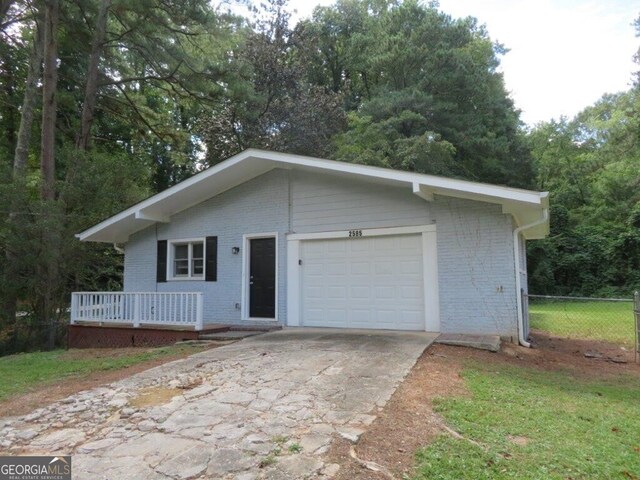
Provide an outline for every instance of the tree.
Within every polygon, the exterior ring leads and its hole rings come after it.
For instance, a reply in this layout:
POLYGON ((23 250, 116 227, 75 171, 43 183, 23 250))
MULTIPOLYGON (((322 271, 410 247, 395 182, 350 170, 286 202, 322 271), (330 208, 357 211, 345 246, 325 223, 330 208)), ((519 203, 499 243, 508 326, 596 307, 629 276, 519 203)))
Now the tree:
POLYGON ((397 2, 391 1, 343 0, 334 6, 315 9, 313 18, 298 27, 305 57, 310 63, 309 80, 330 85, 333 90, 344 94, 347 99, 346 107, 352 112, 348 132, 336 137, 336 159, 378 164, 515 186, 530 186, 532 178, 529 153, 520 128, 519 115, 505 89, 502 75, 496 71, 505 48, 492 42, 485 29, 472 18, 454 20, 433 6, 425 6, 416 1, 397 2), (371 147, 372 137, 383 144, 371 147))
POLYGON ((605 95, 594 105, 586 108, 571 120, 564 119, 540 124, 531 132, 530 139, 537 176, 538 188, 551 191, 551 234, 548 239, 534 242, 529 247, 529 273, 532 292, 583 295, 618 295, 627 296, 635 289, 640 288, 640 224, 638 214, 640 209, 640 93, 637 86, 629 91, 615 95, 605 95))
POLYGON ((41 135, 41 149, 40 158, 42 178, 42 199, 54 201, 55 197, 55 133, 57 106, 57 77, 58 44, 59 0, 45 0, 44 30, 44 48, 43 55, 44 59, 43 76, 43 99, 41 135))
POLYGON ((97 99, 98 85, 99 65, 104 47, 109 9, 113 0, 100 0, 99 8, 90 57, 84 98, 81 117, 80 133, 76 145, 78 149, 87 150, 90 144, 90 136, 97 99))
POLYGON ((289 14, 285 9, 285 0, 272 0, 266 12, 266 19, 258 23, 257 31, 247 31, 245 44, 238 48, 235 73, 228 100, 200 119, 199 128, 207 148, 207 164, 212 165, 248 147, 263 148, 317 156, 328 156, 332 150, 331 137, 346 127, 346 117, 342 107, 342 97, 322 86, 315 86, 306 81, 305 65, 296 54, 296 43, 289 25, 289 14))

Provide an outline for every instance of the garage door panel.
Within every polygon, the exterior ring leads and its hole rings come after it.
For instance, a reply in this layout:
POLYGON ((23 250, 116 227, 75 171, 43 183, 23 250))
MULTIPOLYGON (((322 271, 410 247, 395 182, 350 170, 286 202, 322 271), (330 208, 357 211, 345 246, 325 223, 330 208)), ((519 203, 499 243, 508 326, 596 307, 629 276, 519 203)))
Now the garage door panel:
POLYGON ((350 265, 350 273, 353 275, 370 275, 370 263, 361 261, 353 261, 350 265))
POLYGON ((408 300, 421 301, 423 293, 422 292, 422 288, 414 286, 400 286, 400 297, 403 299, 408 300))
POLYGON ((302 271, 301 283, 302 295, 302 325, 314 326, 424 330, 424 319, 422 242, 420 234, 390 236, 303 241, 301 245, 302 271))
POLYGON ((405 310, 400 312, 400 320, 403 325, 407 325, 409 327, 413 327, 417 330, 418 329, 424 329, 424 315, 423 311, 416 310, 412 311, 405 310))
POLYGON ((391 286, 376 286, 375 289, 375 298, 386 300, 387 299, 393 299, 396 295, 396 291, 395 287, 391 286))
POLYGON ((327 298, 331 300, 347 300, 347 290, 345 286, 332 286, 327 289, 327 298))
POLYGON ((375 274, 378 275, 393 275, 394 271, 394 263, 392 262, 387 262, 389 261, 381 262, 379 261, 375 263, 375 274))
POLYGON ((422 275, 422 266, 412 261, 403 261, 399 263, 399 273, 403 275, 422 275))

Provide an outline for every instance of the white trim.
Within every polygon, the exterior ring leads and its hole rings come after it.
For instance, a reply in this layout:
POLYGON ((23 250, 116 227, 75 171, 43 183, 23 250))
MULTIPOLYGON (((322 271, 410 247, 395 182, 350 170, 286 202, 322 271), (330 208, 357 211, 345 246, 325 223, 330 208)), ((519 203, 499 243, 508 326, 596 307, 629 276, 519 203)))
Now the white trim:
POLYGON ((166 281, 168 282, 185 281, 205 281, 206 273, 206 237, 200 238, 174 239, 167 239, 167 264, 166 281), (188 244, 188 266, 189 274, 186 276, 176 276, 173 274, 174 254, 174 246, 177 244, 188 244), (200 241, 203 245, 203 271, 202 275, 196 277, 191 275, 192 249, 192 244, 200 241))
POLYGON ((287 320, 287 326, 301 326, 301 273, 299 261, 300 261, 300 241, 295 239, 287 238, 287 320))
MULTIPOLYGON (((440 332, 439 287, 437 241, 437 228, 435 224, 418 226, 365 229, 361 229, 362 235, 353 239, 390 235, 399 235, 422 234, 423 284, 423 297, 425 312, 425 320, 424 327, 425 331, 434 332, 440 332)), ((322 232, 305 234, 287 234, 287 326, 303 326, 302 315, 302 280, 302 271, 299 265, 302 241, 344 238, 349 238, 349 230, 343 231, 322 232)))
POLYGON ((518 337, 519 344, 526 347, 531 347, 531 345, 524 336, 524 326, 525 322, 524 315, 525 311, 523 306, 522 297, 522 285, 520 273, 518 273, 521 269, 521 261, 519 243, 520 241, 519 236, 527 230, 546 223, 548 226, 549 218, 549 208, 544 208, 542 212, 542 217, 538 220, 527 225, 521 226, 513 230, 513 243, 514 265, 514 271, 516 283, 516 299, 517 315, 518 337))
POLYGON ((549 206, 548 192, 539 192, 416 173, 348 163, 304 156, 252 149, 248 149, 169 188, 76 235, 82 241, 124 242, 130 235, 156 221, 162 221, 173 215, 250 179, 276 168, 297 168, 307 170, 322 170, 341 174, 361 176, 379 180, 385 183, 400 186, 405 185, 424 198, 429 200, 435 194, 500 204, 515 203, 520 206, 519 213, 512 213, 518 222, 520 214, 536 212, 549 206), (221 178, 220 184, 212 188, 206 188, 208 184, 200 184, 217 175, 221 178), (196 194, 180 194, 185 190, 198 185, 196 194), (124 222, 120 228, 110 229, 115 223, 124 222))
POLYGON ((242 264, 242 279, 241 302, 241 318, 243 321, 274 322, 278 322, 278 272, 279 268, 278 239, 278 232, 268 232, 266 233, 243 234, 242 264), (274 318, 252 317, 249 316, 249 293, 250 249, 250 240, 255 239, 260 239, 263 238, 275 238, 275 289, 274 293, 275 297, 274 318))
POLYGON ((425 186, 420 184, 414 181, 412 185, 412 190, 414 194, 425 200, 430 202, 434 201, 434 197, 433 192, 428 190, 425 186))
POLYGON ((150 215, 146 213, 141 210, 135 211, 134 217, 135 219, 144 220, 161 223, 169 223, 170 221, 169 216, 163 215, 150 215))
POLYGON ((425 330, 429 332, 440 332, 439 289, 437 242, 437 236, 436 231, 428 231, 422 233, 423 282, 424 293, 423 298, 425 310, 425 330))
POLYGON ((436 227, 435 223, 430 225, 398 227, 380 228, 358 229, 323 232, 295 234, 287 234, 287 241, 304 240, 330 239, 333 238, 349 238, 352 231, 357 230, 362 232, 361 237, 412 234, 428 232, 436 232, 436 227))

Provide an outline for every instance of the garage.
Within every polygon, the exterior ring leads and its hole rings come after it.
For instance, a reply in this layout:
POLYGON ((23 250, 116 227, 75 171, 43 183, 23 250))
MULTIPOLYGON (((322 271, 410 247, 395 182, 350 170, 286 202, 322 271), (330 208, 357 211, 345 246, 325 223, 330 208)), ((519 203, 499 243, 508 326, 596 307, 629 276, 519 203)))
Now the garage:
POLYGON ((433 321, 429 324, 428 313, 437 309, 437 278, 434 261, 425 261, 422 250, 435 251, 435 231, 431 242, 424 232, 394 235, 379 235, 366 231, 351 232, 347 237, 312 239, 301 241, 299 247, 300 301, 301 325, 319 327, 433 331, 437 331, 438 327, 433 321), (429 308, 425 308, 425 300, 430 302, 429 308))

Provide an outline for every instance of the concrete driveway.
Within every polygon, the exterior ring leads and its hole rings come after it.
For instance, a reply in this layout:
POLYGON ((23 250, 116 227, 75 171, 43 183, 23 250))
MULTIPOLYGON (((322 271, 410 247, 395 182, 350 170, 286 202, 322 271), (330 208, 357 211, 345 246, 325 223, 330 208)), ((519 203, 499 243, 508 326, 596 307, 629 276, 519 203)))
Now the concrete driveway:
POLYGON ((86 391, 17 419, 0 420, 0 445, 15 454, 73 454, 74 479, 185 479, 194 478, 273 479, 330 478, 338 466, 323 463, 323 456, 335 434, 355 441, 370 424, 435 335, 416 333, 314 329, 288 329, 251 338, 157 367, 106 387, 86 391))

